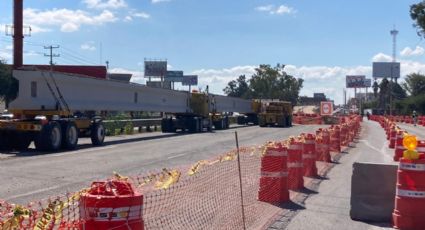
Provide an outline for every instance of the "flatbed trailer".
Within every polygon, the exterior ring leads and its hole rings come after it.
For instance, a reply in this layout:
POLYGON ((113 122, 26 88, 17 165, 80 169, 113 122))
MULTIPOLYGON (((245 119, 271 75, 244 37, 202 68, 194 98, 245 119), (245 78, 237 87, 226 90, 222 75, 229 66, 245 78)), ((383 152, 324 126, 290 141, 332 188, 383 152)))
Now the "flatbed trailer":
POLYGON ((93 145, 103 145, 106 133, 102 115, 109 111, 131 112, 132 111, 163 112, 165 115, 161 122, 162 132, 175 132, 179 130, 195 133, 214 129, 225 129, 229 127, 229 121, 228 114, 233 112, 246 113, 252 113, 251 100, 247 100, 205 93, 192 93, 159 88, 154 88, 143 85, 96 78, 79 75, 32 69, 13 70, 13 77, 19 81, 19 88, 18 97, 10 103, 9 109, 13 117, 6 117, 0 120, 0 149, 6 149, 25 150, 33 140, 37 149, 43 151, 57 151, 61 149, 71 150, 76 148, 80 136, 89 135, 93 145))

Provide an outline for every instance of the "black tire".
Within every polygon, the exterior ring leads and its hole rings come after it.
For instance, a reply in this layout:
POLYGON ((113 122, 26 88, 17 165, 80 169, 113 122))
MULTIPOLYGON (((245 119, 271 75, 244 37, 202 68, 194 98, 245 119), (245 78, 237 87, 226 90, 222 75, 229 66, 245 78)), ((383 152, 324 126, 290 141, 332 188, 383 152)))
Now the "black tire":
POLYGON ((64 122, 62 125, 62 148, 68 150, 73 150, 77 148, 79 135, 79 131, 77 127, 74 122, 64 122))
POLYGON ((0 150, 4 151, 8 151, 12 149, 10 136, 3 132, 0 132, 0 150))
POLYGON ((103 145, 105 137, 106 134, 104 124, 103 126, 102 122, 95 122, 97 123, 93 123, 91 127, 91 140, 93 145, 95 146, 99 146, 103 145))
POLYGON ((191 118, 190 120, 188 129, 189 133, 197 133, 199 130, 199 124, 198 119, 196 116, 195 118, 191 118))
POLYGON ((14 150, 22 151, 27 150, 29 146, 33 140, 33 137, 31 133, 16 133, 12 135, 11 146, 14 150))
POLYGON ((163 133, 168 133, 170 129, 169 128, 169 124, 168 119, 164 118, 161 120, 161 129, 163 133))
POLYGON ((41 131, 39 133, 35 139, 35 145, 37 150, 42 151, 53 151, 51 152, 57 151, 61 148, 62 142, 62 135, 61 126, 56 122, 49 122, 49 123, 43 126, 41 131))

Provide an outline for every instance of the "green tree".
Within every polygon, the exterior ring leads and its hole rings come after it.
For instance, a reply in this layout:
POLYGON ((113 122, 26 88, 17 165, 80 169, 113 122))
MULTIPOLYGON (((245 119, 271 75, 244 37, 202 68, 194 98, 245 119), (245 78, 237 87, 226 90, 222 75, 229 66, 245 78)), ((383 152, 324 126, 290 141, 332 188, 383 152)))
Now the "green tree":
POLYGON ((238 78, 238 79, 230 81, 226 87, 227 88, 223 89, 224 93, 229 96, 236 97, 248 98, 250 94, 249 84, 248 83, 245 75, 240 75, 238 78))
POLYGON ((421 1, 420 3, 414 4, 410 6, 410 14, 411 18, 415 21, 414 26, 416 27, 418 36, 422 36, 425 37, 425 1, 421 1))
POLYGON ((424 75, 417 73, 413 73, 406 76, 405 83, 403 84, 403 88, 412 96, 417 96, 423 94, 425 94, 425 75, 424 75))
POLYGON ((288 101, 292 102, 293 105, 295 105, 298 99, 300 90, 301 90, 303 83, 303 79, 297 79, 292 76, 287 74, 284 70, 284 65, 277 64, 276 67, 272 67, 269 65, 260 65, 259 68, 256 68, 256 72, 249 81, 249 85, 253 98, 266 99, 276 99, 288 101))
POLYGON ((13 100, 17 97, 18 87, 18 82, 16 79, 12 78, 12 69, 10 66, 6 65, 5 61, 0 60, 0 100, 2 100, 6 103, 6 108, 8 108, 9 102, 13 100))

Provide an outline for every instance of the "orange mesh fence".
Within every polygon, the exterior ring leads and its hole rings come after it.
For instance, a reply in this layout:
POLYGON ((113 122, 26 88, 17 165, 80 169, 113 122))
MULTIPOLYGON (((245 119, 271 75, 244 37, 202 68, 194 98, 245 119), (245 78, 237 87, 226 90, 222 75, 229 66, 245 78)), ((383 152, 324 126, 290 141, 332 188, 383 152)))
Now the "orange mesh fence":
MULTIPOLYGON (((248 229, 263 229, 270 225, 275 218, 288 212, 282 204, 262 202, 258 200, 259 189, 273 193, 280 184, 279 180, 270 180, 265 187, 260 187, 260 180, 262 169, 261 161, 267 148, 271 143, 264 144, 266 145, 240 148, 241 178, 242 183, 243 207, 239 179, 239 170, 236 150, 233 150, 213 159, 200 161, 192 165, 152 172, 146 172, 135 176, 125 177, 115 174, 113 179, 130 182, 135 191, 143 195, 143 201, 138 206, 130 203, 122 207, 112 207, 110 210, 100 202, 94 204, 101 208, 87 212, 87 204, 83 198, 90 192, 94 193, 100 192, 92 187, 76 192, 57 197, 53 197, 21 206, 12 204, 0 200, 0 229, 4 230, 15 229, 80 229, 84 225, 89 223, 83 221, 85 215, 93 215, 95 211, 95 217, 118 221, 114 226, 106 229, 118 229, 122 225, 127 226, 135 221, 143 222, 144 229, 243 229, 244 223, 248 229), (137 208, 142 210, 142 219, 135 220, 133 215, 139 215, 137 208), (242 213, 242 207, 244 211, 244 217, 242 213)), ((324 176, 334 164, 323 162, 316 162, 319 176, 324 176)), ((292 190, 289 198, 294 199, 303 194, 292 190)), ((305 186, 317 182, 317 180, 307 179, 303 181, 305 186)), ((269 177, 276 177, 270 173, 269 177)), ((290 143, 286 141, 277 143, 290 143)), ((273 164, 269 167, 274 168, 273 164)))

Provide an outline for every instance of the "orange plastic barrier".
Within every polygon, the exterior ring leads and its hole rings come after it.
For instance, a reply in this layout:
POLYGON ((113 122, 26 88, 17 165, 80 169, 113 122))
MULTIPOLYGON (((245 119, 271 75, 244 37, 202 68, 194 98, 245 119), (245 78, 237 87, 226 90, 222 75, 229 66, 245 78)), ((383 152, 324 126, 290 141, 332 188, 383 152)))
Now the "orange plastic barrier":
POLYGON ((316 131, 316 149, 318 156, 318 161, 331 162, 330 149, 330 134, 328 129, 320 129, 316 131))
POLYGON ((395 147, 395 145, 397 137, 397 128, 394 124, 391 128, 389 135, 389 146, 388 146, 389 148, 394 149, 395 147))
POLYGON ((330 137, 330 151, 334 151, 340 153, 341 151, 341 141, 340 130, 340 126, 338 125, 334 126, 331 126, 330 137))
POLYGON ((303 150, 302 154, 303 162, 303 175, 306 176, 310 177, 314 177, 318 176, 318 174, 316 164, 317 157, 316 148, 316 136, 313 134, 305 134, 301 136, 304 138, 303 145, 303 150))
POLYGON ((297 190, 302 189, 304 185, 303 174, 303 170, 302 149, 302 142, 294 138, 290 138, 289 142, 288 151, 288 188, 293 190, 297 190))
POLYGON ((406 150, 404 146, 403 145, 403 139, 405 132, 406 131, 399 130, 396 135, 395 150, 393 160, 395 161, 399 161, 399 159, 403 156, 403 152, 406 150))
POLYGON ((287 147, 283 146, 279 143, 274 143, 273 145, 267 146, 264 154, 261 159, 261 170, 260 185, 258 193, 258 200, 265 202, 284 202, 289 201, 288 180, 288 170, 287 163, 288 153, 287 147))
POLYGON ((397 189, 395 203, 395 209, 393 213, 393 221, 394 227, 400 229, 421 230, 425 229, 425 160, 407 160, 401 157, 397 177, 397 189))
POLYGON ((93 182, 89 191, 81 196, 80 205, 80 218, 82 222, 81 229, 90 230, 114 229, 121 230, 128 229, 139 230, 143 230, 144 228, 142 217, 142 213, 143 195, 134 190, 133 186, 129 182, 121 180, 109 180, 111 181, 97 182, 93 182))

